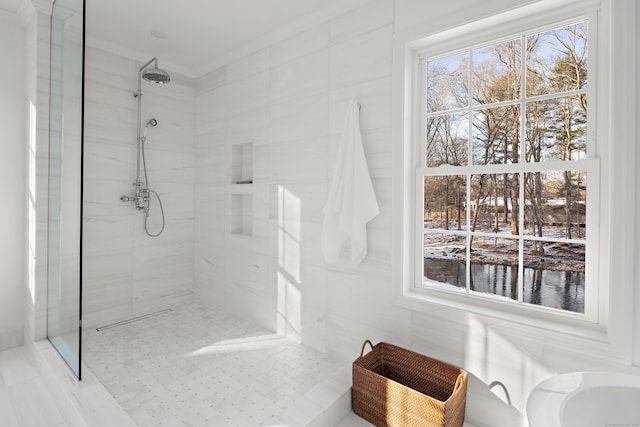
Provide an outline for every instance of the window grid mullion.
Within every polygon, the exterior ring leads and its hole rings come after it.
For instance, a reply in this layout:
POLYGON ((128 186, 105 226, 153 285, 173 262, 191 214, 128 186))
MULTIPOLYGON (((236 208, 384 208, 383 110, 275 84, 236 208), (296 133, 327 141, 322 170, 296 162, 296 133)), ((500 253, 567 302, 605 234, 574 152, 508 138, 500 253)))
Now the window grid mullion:
MULTIPOLYGON (((419 101, 420 121, 420 135, 422 142, 419 149, 419 161, 417 162, 421 168, 425 168, 427 164, 427 125, 427 118, 426 114, 427 108, 427 85, 428 71, 427 67, 428 59, 425 57, 419 60, 421 68, 419 86, 419 90, 421 94, 419 101)), ((417 262, 413 273, 424 281, 424 244, 425 240, 424 215, 424 206, 425 178, 423 174, 416 174, 416 182, 418 181, 417 177, 420 176, 419 181, 415 184, 419 190, 419 194, 417 194, 418 206, 415 210, 416 219, 423 231, 420 235, 420 241, 415 246, 418 251, 415 258, 417 262)))
MULTIPOLYGON (((465 287, 467 294, 471 292, 471 231, 470 227, 471 217, 471 175, 468 171, 465 175, 466 185, 466 227, 465 276, 466 280, 465 287)), ((467 109, 468 134, 467 143, 467 166, 473 165, 473 109, 472 111, 473 77, 472 71, 473 65, 473 52, 470 48, 468 51, 469 59, 468 75, 467 109)))
MULTIPOLYGON (((526 117, 527 113, 526 108, 526 88, 527 84, 526 77, 526 54, 527 48, 526 44, 527 40, 524 34, 521 37, 521 50, 520 57, 521 61, 520 100, 520 121, 519 125, 520 129, 519 133, 520 135, 519 147, 520 155, 519 163, 523 164, 526 163, 526 117)), ((524 180, 525 176, 524 172, 519 172, 519 210, 518 257, 518 276, 517 299, 520 304, 524 299, 524 232, 525 191, 524 180)))
POLYGON ((588 94, 588 89, 581 89, 577 90, 554 92, 542 95, 528 96, 525 94, 519 99, 502 101, 476 105, 472 105, 444 110, 433 111, 425 113, 427 118, 447 115, 452 115, 457 113, 487 109, 512 105, 520 103, 524 99, 525 104, 538 101, 544 101, 574 96, 579 95, 588 94))

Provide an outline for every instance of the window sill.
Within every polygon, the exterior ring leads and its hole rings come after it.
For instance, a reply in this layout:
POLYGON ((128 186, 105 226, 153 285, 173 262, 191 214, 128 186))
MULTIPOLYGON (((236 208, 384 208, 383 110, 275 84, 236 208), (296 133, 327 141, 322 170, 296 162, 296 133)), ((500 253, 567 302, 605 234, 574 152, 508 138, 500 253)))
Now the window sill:
POLYGON ((459 322, 469 316, 479 316, 485 321, 503 329, 508 328, 519 334, 533 338, 552 339, 555 335, 557 342, 567 344, 567 339, 574 339, 580 342, 586 342, 592 344, 609 344, 606 325, 599 324, 585 319, 579 314, 562 312, 547 308, 505 302, 448 290, 430 289, 415 289, 406 289, 394 302, 395 306, 417 312, 459 322))

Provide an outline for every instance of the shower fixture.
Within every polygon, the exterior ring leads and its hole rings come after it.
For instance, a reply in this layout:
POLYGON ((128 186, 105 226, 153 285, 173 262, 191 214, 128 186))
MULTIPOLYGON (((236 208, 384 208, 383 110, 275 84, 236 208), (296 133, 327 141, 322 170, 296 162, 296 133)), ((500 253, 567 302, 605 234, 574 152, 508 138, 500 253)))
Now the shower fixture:
POLYGON ((170 83, 170 75, 166 71, 162 70, 157 67, 157 59, 154 68, 148 68, 142 72, 142 78, 147 81, 156 83, 161 84, 170 83))
POLYGON ((145 143, 147 139, 147 131, 149 126, 156 127, 158 123, 155 118, 149 119, 144 126, 144 130, 142 130, 142 79, 151 82, 161 84, 169 83, 171 79, 169 73, 163 70, 158 68, 158 59, 154 57, 139 69, 137 77, 137 89, 133 96, 137 101, 137 126, 136 149, 136 178, 134 184, 134 195, 130 196, 125 195, 120 197, 120 200, 124 202, 133 202, 136 209, 144 214, 144 229, 146 234, 151 237, 157 237, 164 231, 165 225, 165 217, 161 198, 158 193, 150 188, 147 171, 145 155, 145 143), (162 221, 161 229, 155 233, 150 232, 148 226, 148 221, 152 194, 157 199, 160 210, 162 221), (144 180, 141 180, 141 169, 142 169, 144 180))

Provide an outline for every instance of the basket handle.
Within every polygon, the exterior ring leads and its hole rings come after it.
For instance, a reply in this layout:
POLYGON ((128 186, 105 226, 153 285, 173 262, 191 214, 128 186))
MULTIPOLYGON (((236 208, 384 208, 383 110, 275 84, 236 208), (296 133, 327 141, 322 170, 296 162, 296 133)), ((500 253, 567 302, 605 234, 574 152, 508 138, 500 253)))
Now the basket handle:
POLYGON ((371 348, 372 351, 374 346, 370 340, 365 340, 362 347, 360 357, 363 357, 366 344, 369 344, 371 348))
POLYGON ((453 389, 453 393, 454 393, 459 389, 462 387, 464 381, 464 377, 461 373, 457 378, 453 389))

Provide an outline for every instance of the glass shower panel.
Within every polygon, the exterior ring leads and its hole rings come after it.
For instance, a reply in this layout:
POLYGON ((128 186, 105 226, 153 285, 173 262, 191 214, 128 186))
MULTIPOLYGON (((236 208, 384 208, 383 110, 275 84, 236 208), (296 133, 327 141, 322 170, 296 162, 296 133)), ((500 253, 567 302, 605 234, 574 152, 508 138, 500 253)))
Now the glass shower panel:
POLYGON ((78 378, 81 377, 80 359, 81 355, 81 237, 82 215, 82 152, 83 130, 83 75, 84 53, 84 0, 55 0, 52 11, 51 24, 51 56, 49 162, 48 251, 47 293, 47 337, 78 378))

